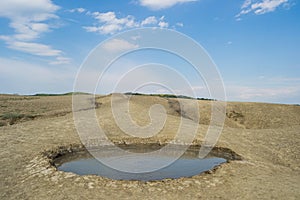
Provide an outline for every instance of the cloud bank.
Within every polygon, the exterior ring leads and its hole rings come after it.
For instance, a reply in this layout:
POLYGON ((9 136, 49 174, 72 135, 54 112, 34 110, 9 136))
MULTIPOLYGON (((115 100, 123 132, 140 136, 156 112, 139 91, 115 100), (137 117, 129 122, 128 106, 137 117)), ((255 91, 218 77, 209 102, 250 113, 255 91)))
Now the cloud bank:
POLYGON ((238 18, 243 15, 253 12, 254 14, 259 15, 275 11, 278 7, 285 5, 287 5, 289 0, 258 0, 260 1, 254 0, 245 0, 242 6, 241 7, 241 12, 237 15, 235 16, 238 18))
POLYGON ((8 18, 9 22, 9 26, 13 29, 14 33, 10 35, 0 35, 0 39, 6 42, 8 48, 20 51, 34 55, 39 56, 53 56, 56 60, 56 64, 65 64, 71 60, 63 57, 63 51, 55 49, 52 46, 35 42, 38 39, 44 34, 51 31, 53 27, 51 26, 49 21, 55 19, 60 18, 54 13, 61 8, 54 4, 49 0, 37 0, 33 1, 23 0, 0 0, 0 17, 8 18))

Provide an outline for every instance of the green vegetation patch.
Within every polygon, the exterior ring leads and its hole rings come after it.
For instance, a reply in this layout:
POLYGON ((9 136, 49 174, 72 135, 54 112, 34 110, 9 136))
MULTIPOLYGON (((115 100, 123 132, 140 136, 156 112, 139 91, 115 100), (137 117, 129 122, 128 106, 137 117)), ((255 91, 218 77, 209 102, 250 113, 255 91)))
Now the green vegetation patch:
POLYGON ((183 95, 177 95, 179 96, 172 94, 150 94, 136 93, 128 92, 123 94, 128 95, 133 95, 148 96, 156 96, 164 98, 175 98, 188 99, 203 100, 211 101, 215 101, 215 99, 203 98, 195 98, 183 95))
POLYGON ((90 93, 78 92, 67 92, 69 93, 57 94, 53 94, 43 93, 39 93, 31 96, 63 96, 78 95, 85 95, 90 93))
MULTIPOLYGON (((37 116, 33 115, 29 115, 17 113, 6 113, 2 115, 1 114, 1 119, 4 120, 8 121, 9 124, 12 125, 16 123, 16 122, 21 120, 24 119, 33 119, 37 116)), ((4 125, 4 122, 3 123, 4 125)))

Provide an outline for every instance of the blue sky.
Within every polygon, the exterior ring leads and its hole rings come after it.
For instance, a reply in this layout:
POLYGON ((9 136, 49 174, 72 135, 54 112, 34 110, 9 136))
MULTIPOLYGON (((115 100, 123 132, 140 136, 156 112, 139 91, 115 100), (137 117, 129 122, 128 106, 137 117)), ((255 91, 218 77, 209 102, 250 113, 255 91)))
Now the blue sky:
MULTIPOLYGON (((0 8, 0 93, 16 93, 23 94, 68 92, 73 90, 73 84, 77 71, 89 52, 101 42, 123 31, 144 27, 156 27, 173 29, 183 33, 192 38, 204 47, 217 65, 223 79, 228 100, 235 101, 252 101, 282 103, 300 103, 300 6, 296 0, 151 0, 132 0, 128 1, 120 0, 111 1, 81 0, 74 1, 64 0, 38 0, 34 1, 22 0, 1 0, 0 8)), ((127 58, 127 62, 120 61, 111 73, 122 73, 118 68, 122 62, 128 68, 134 63, 150 62, 159 60, 163 56, 157 53, 147 53, 143 54, 137 54, 127 58)), ((174 66, 189 78, 193 75, 184 64, 174 66)), ((174 59, 166 55, 165 64, 174 65, 174 59)), ((200 81, 192 83, 195 88, 201 88, 204 84, 200 81)), ((100 92, 110 92, 109 83, 100 92)), ((198 92, 199 96, 207 96, 207 91, 198 92)), ((163 91, 151 88, 148 92, 154 92, 163 91)))

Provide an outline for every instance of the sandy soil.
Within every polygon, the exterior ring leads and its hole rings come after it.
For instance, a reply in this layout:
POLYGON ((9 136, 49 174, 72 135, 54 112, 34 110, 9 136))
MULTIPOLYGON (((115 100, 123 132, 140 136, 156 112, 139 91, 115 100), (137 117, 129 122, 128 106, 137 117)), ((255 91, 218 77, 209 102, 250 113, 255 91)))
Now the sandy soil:
MULTIPOLYGON (((189 178, 149 182, 127 181, 117 181, 95 176, 79 176, 74 174, 57 171, 51 164, 50 152, 54 153, 81 148, 81 142, 76 131, 71 110, 71 96, 49 97, 31 97, 7 95, 0 95, 0 181, 0 199, 300 199, 300 106, 256 103, 228 103, 225 126, 217 146, 227 148, 242 156, 243 160, 226 163, 214 171, 189 178)), ((97 111, 99 122, 105 129, 108 137, 116 143, 144 143, 151 142, 164 143, 172 140, 182 114, 172 99, 168 99, 156 97, 133 96, 130 103, 130 112, 137 124, 143 125, 149 123, 148 108, 156 102, 164 106, 168 114, 166 126, 160 133, 153 137, 146 139, 131 138, 120 130, 113 120, 110 105, 110 97, 97 97, 97 111)), ((210 118, 210 101, 199 101, 201 121, 197 136, 194 143, 201 143, 209 124, 210 118)))

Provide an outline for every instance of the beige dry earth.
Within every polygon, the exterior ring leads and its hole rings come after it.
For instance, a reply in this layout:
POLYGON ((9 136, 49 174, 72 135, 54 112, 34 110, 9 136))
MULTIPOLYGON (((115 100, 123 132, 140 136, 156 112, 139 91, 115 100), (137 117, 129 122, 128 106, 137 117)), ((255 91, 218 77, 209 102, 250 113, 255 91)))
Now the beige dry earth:
MULTIPOLYGON (((77 132, 74 125, 71 107, 72 96, 32 96, 0 95, 0 194, 0 199, 160 199, 300 199, 300 106, 257 103, 242 103, 232 102, 228 103, 225 126, 218 142, 217 146, 228 148, 241 156, 243 160, 231 161, 222 165, 215 170, 188 178, 182 178, 174 180, 169 179, 161 181, 144 182, 134 181, 118 181, 96 176, 80 176, 75 174, 58 171, 51 164, 52 156, 82 148, 77 132)), ((166 143, 172 140, 180 122, 180 116, 185 114, 179 109, 176 100, 152 96, 132 96, 130 100, 130 113, 137 124, 144 125, 149 123, 148 110, 152 104, 162 104, 168 112, 165 128, 156 135, 147 139, 133 138, 123 133, 114 122, 111 111, 110 96, 97 97, 97 107, 96 111, 101 125, 110 139, 116 143, 166 143)), ((198 101, 199 105, 201 118, 199 127, 194 144, 200 144, 207 130, 210 120, 210 101, 198 101)), ((191 123, 196 123, 190 119, 191 123)))

